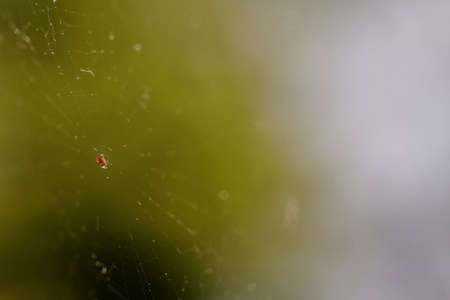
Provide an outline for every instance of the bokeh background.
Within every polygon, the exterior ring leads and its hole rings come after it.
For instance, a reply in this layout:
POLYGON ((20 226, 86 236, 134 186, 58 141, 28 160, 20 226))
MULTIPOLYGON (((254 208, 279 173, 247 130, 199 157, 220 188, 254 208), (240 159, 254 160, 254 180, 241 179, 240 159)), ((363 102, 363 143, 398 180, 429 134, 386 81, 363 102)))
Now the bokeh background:
POLYGON ((1 1, 0 52, 0 130, 1 134, 0 207, 0 299, 75 299, 331 299, 445 299, 449 297, 449 173, 450 73, 450 5, 443 1, 220 1, 210 2, 121 1, 38 1, 1 1), (108 154, 111 164, 106 171, 95 165, 95 148, 108 154), (175 226, 171 215, 177 216, 184 224, 175 226), (168 285, 165 273, 171 274, 173 285, 168 285), (152 282, 151 294, 142 287, 152 282), (139 273, 145 270, 149 277, 142 280, 139 273))

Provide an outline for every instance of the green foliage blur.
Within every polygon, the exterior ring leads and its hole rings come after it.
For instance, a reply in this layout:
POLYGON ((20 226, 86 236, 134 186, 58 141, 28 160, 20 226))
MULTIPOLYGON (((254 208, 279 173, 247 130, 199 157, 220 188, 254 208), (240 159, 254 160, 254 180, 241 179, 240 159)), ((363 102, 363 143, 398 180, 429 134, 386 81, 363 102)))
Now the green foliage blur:
MULTIPOLYGON (((192 238, 179 233, 187 228, 197 228, 196 242, 202 247, 216 251, 214 258, 192 258, 189 253, 169 255, 160 259, 169 271, 192 275, 183 298, 232 297, 236 295, 258 299, 263 295, 276 297, 276 291, 264 290, 269 274, 279 258, 300 244, 299 235, 293 235, 286 226, 286 196, 302 198, 310 193, 307 182, 294 180, 299 175, 270 134, 260 129, 262 105, 259 91, 268 79, 261 66, 245 57, 230 37, 234 6, 227 1, 55 1, 38 0, 2 3, 0 32, 0 131, 1 135, 0 208, 0 299, 103 299, 112 293, 108 286, 110 278, 100 276, 91 256, 93 252, 109 257, 111 266, 116 261, 113 238, 127 235, 127 228, 138 219, 145 219, 135 227, 147 234, 144 242, 149 252, 154 251, 151 241, 175 242, 185 249, 192 248, 192 238), (98 152, 104 152, 111 163, 103 170, 95 163, 98 152), (219 266, 210 282, 200 279, 208 265, 219 266), (164 210, 137 205, 149 199, 163 206, 164 210), (174 226, 167 212, 173 213, 184 222, 183 226, 174 226), (253 282, 258 283, 260 294, 254 295, 253 282), (210 286, 197 288, 204 281, 210 286)), ((294 201, 291 223, 297 222, 298 201, 294 201)), ((163 289, 152 296, 162 297, 167 290, 163 289)), ((181 290, 182 283, 176 282, 176 291, 181 290)))

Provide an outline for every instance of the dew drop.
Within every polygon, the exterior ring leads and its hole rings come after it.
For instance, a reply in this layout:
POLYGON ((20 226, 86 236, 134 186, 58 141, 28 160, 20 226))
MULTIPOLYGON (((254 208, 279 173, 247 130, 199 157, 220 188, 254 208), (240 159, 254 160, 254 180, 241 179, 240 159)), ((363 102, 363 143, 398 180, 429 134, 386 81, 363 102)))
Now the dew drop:
POLYGON ((247 290, 251 293, 257 292, 256 291, 257 286, 256 283, 252 283, 254 282, 250 283, 247 286, 247 290))
POLYGON ((221 190, 220 192, 219 190, 218 197, 222 200, 228 200, 229 198, 229 193, 225 190, 221 190))
POLYGON ((183 109, 181 108, 177 108, 175 111, 175 115, 177 116, 181 116, 183 113, 183 109))
POLYGON ((148 100, 142 100, 144 101, 139 101, 139 107, 142 109, 140 110, 144 110, 148 108, 148 100))
POLYGON ((133 45, 133 50, 137 51, 141 51, 142 49, 142 45, 138 43, 137 43, 133 45))

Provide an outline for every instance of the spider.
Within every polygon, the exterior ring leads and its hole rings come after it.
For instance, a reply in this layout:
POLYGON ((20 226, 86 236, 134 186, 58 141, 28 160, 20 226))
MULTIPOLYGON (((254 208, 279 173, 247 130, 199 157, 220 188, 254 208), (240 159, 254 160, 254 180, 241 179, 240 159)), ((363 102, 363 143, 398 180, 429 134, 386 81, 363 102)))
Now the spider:
MULTIPOLYGON (((101 168, 106 169, 108 164, 110 164, 109 160, 106 160, 106 159, 104 154, 100 153, 97 157, 96 162, 97 160, 97 163, 101 168)), ((94 149, 95 151, 99 151, 95 148, 94 149)), ((112 150, 109 148, 108 148, 108 149, 112 150)))
POLYGON ((106 160, 104 155, 103 154, 99 154, 97 157, 97 162, 100 167, 105 169, 107 168, 106 165, 110 162, 106 160))

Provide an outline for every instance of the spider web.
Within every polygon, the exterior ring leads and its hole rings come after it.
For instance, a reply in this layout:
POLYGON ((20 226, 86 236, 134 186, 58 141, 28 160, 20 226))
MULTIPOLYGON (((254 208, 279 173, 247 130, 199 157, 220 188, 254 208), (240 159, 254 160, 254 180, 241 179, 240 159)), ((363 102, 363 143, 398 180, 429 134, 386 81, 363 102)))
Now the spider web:
POLYGON ((449 260, 445 248, 448 194, 445 160, 447 119, 447 31, 442 29, 448 18, 445 5, 391 1, 334 2, 330 1, 132 1, 2 0, 0 8, 0 299, 321 299, 402 298, 448 298, 448 276, 443 276, 441 264, 449 260), (100 168, 95 161, 100 152, 108 159, 107 169, 100 168), (305 182, 314 176, 318 197, 305 182))
MULTIPOLYGON (((2 16, 6 55, 15 58, 9 67, 18 86, 14 102, 28 122, 22 132, 26 162, 32 171, 16 178, 18 187, 27 176, 40 178, 30 188, 33 194, 32 206, 40 209, 32 224, 45 231, 40 251, 49 251, 49 256, 39 257, 40 263, 28 264, 38 270, 44 269, 39 285, 46 285, 43 299, 50 295, 72 299, 163 299, 260 298, 257 274, 268 267, 256 263, 261 257, 259 248, 272 241, 257 242, 254 233, 269 228, 254 225, 274 221, 282 225, 285 220, 262 216, 268 194, 273 193, 278 168, 252 121, 252 115, 242 100, 248 95, 226 54, 217 54, 225 45, 210 8, 204 4, 175 4, 107 1, 69 3, 64 1, 28 1, 8 6, 2 16), (98 153, 103 153, 108 161, 107 169, 101 169, 95 162, 98 153)), ((288 204, 296 212, 298 203, 290 198, 288 204)), ((288 223, 296 222, 297 215, 290 213, 288 223)), ((268 231, 274 233, 280 227, 272 226, 268 231)))

